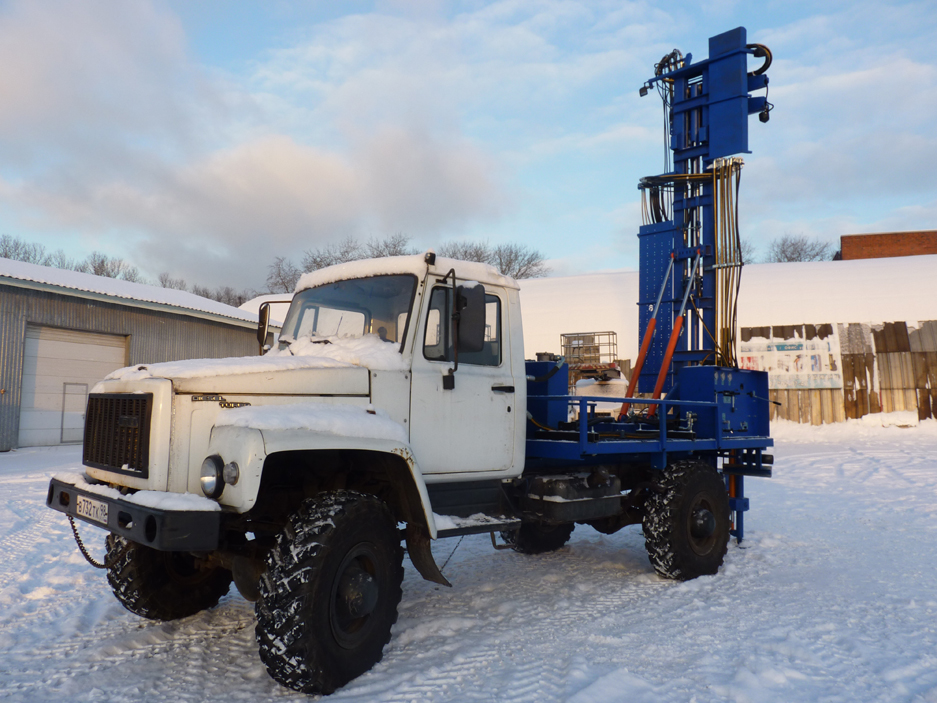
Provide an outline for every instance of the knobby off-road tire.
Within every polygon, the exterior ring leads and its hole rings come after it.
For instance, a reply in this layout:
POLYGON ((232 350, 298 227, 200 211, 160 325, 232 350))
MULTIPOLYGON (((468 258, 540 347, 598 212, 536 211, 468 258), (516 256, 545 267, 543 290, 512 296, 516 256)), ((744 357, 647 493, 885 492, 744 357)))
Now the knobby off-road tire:
POLYGON ((726 554, 730 527, 729 504, 724 479, 714 468, 705 463, 693 461, 679 461, 667 467, 658 479, 657 489, 646 502, 646 513, 643 523, 646 547, 650 562, 658 574, 666 578, 688 581, 699 576, 716 574, 726 554))
POLYGON ((267 572, 260 579, 260 599, 255 606, 257 618, 256 634, 261 657, 271 677, 283 685, 305 693, 330 693, 368 670, 382 658, 384 645, 389 641, 401 595, 403 550, 396 520, 386 505, 376 497, 345 490, 328 493, 306 501, 291 517, 266 559, 267 572))
POLYGON ((167 621, 183 618, 213 607, 228 593, 232 579, 231 571, 215 566, 210 566, 188 553, 158 551, 128 540, 113 533, 106 538, 107 562, 124 551, 107 571, 108 581, 116 597, 125 608, 138 615, 149 619, 167 621))
POLYGON ((517 531, 501 531, 502 539, 516 551, 525 554, 538 554, 551 552, 559 549, 567 543, 575 527, 574 523, 555 525, 550 525, 533 522, 524 522, 517 531))

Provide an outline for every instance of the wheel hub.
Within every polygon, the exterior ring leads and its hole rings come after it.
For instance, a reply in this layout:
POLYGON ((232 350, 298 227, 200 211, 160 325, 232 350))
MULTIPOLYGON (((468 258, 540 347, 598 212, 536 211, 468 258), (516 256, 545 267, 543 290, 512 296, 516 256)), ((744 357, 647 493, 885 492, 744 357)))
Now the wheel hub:
POLYGON ((348 617, 355 619, 363 617, 372 613, 377 604, 379 593, 378 583, 373 576, 356 563, 348 566, 340 578, 337 594, 337 607, 348 617))
POLYGON ((690 532, 693 538, 698 539, 705 539, 713 535, 716 529, 716 522, 715 515, 709 510, 703 507, 697 507, 692 514, 690 524, 690 532))

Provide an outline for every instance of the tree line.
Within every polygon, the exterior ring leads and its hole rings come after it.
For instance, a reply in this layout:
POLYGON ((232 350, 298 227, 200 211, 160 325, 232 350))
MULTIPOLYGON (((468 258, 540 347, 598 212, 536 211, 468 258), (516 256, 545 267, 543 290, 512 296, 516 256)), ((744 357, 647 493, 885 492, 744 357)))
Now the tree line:
POLYGON ((159 286, 187 291, 197 295, 236 307, 260 294, 252 289, 236 290, 229 286, 223 286, 213 289, 196 284, 190 285, 182 278, 174 278, 167 272, 160 274, 156 282, 146 279, 133 264, 119 257, 111 257, 99 251, 93 251, 83 259, 75 259, 67 256, 63 250, 50 251, 42 244, 34 243, 9 235, 1 235, 0 240, 0 257, 28 263, 84 273, 131 282, 159 286))
MULTIPOLYGON (((399 233, 381 239, 373 239, 363 242, 353 237, 347 237, 343 242, 305 251, 298 266, 288 257, 276 257, 268 269, 267 286, 270 293, 291 293, 303 274, 340 263, 369 258, 418 254, 419 250, 410 246, 410 238, 406 235, 399 233)), ((550 272, 541 253, 527 245, 511 244, 492 245, 487 242, 461 241, 450 241, 441 245, 436 252, 441 257, 491 264, 502 274, 517 279, 543 277, 550 272)))
MULTIPOLYGON (((263 293, 292 293, 302 274, 333 265, 361 259, 421 253, 411 243, 410 237, 400 232, 381 239, 374 238, 363 242, 350 236, 340 242, 305 251, 298 264, 288 257, 278 255, 269 266, 265 291, 220 286, 214 289, 174 277, 168 272, 160 273, 156 282, 148 281, 134 265, 122 258, 109 256, 95 249, 82 260, 69 257, 62 250, 50 251, 42 244, 34 243, 9 235, 0 235, 0 257, 28 263, 81 272, 105 277, 181 290, 236 307, 263 293)), ((493 245, 486 241, 454 240, 442 244, 437 250, 438 256, 490 264, 503 274, 518 279, 543 277, 550 272, 542 253, 526 245, 512 243, 493 245)), ((770 241, 763 263, 817 261, 833 259, 833 244, 803 235, 788 234, 770 241)), ((755 263, 756 249, 750 239, 742 240, 742 256, 745 263, 755 263)))
MULTIPOLYGON (((268 268, 267 291, 248 289, 238 290, 230 286, 211 288, 197 284, 189 284, 185 279, 174 277, 168 272, 160 273, 155 282, 146 279, 135 266, 126 260, 94 251, 82 260, 69 257, 62 250, 50 251, 43 244, 34 243, 9 235, 0 235, 0 257, 23 262, 184 291, 236 307, 263 293, 292 293, 300 277, 305 273, 340 263, 367 258, 417 254, 419 250, 411 246, 409 237, 400 232, 381 239, 371 239, 363 243, 351 236, 341 242, 305 251, 298 265, 287 257, 276 257, 268 268)), ((446 257, 491 264, 503 274, 519 279, 545 276, 550 271, 540 252, 525 245, 517 244, 492 245, 487 242, 449 241, 438 248, 437 254, 446 257)))

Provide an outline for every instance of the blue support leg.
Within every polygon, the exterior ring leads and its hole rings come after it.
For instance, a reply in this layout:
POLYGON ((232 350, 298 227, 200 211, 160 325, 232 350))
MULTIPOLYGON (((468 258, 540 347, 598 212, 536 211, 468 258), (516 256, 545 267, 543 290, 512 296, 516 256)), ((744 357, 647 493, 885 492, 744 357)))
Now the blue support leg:
POLYGON ((727 488, 734 478, 735 484, 735 497, 730 494, 729 503, 730 510, 734 515, 734 521, 735 528, 730 531, 730 535, 736 538, 739 545, 744 537, 744 512, 749 511, 749 500, 744 495, 744 476, 740 475, 734 476, 726 476, 727 488))

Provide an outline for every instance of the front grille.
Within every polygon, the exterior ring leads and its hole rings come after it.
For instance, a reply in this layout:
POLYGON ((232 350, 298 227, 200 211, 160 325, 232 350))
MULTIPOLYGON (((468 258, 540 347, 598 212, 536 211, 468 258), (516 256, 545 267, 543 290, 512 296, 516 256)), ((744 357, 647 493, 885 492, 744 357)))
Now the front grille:
POLYGON ((148 478, 148 457, 150 424, 153 400, 152 393, 138 394, 114 393, 110 394, 90 394, 88 402, 84 430, 83 463, 89 466, 141 478, 148 478))

